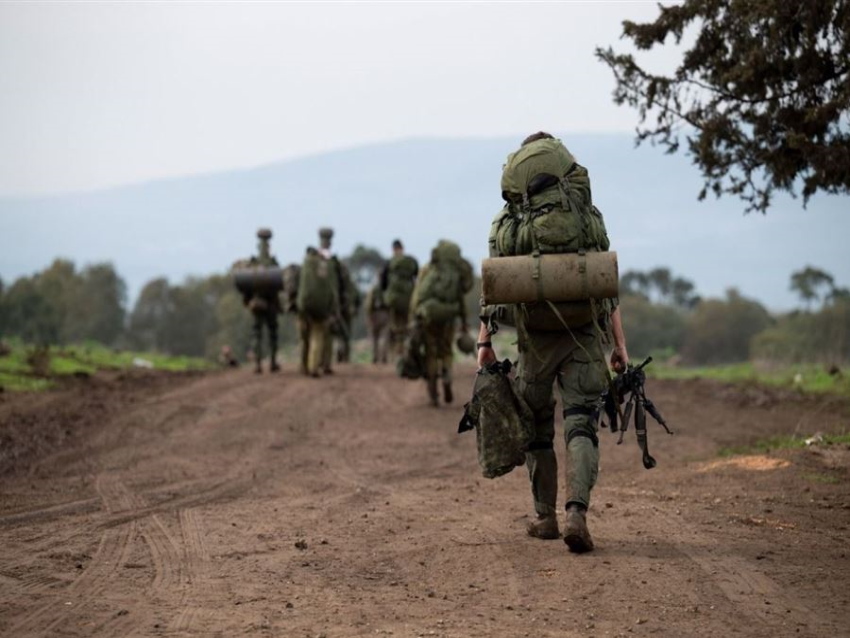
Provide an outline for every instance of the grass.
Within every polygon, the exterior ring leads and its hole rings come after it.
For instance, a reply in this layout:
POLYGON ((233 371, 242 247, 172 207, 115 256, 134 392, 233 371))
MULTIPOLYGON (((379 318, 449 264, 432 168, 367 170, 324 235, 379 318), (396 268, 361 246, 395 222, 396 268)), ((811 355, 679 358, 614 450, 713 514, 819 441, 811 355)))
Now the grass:
POLYGON ((838 394, 850 397, 850 379, 846 376, 832 376, 823 367, 815 365, 802 365, 765 368, 749 362, 715 366, 687 367, 670 366, 656 360, 647 367, 647 375, 652 378, 663 379, 692 379, 699 378, 712 379, 729 383, 749 383, 797 390, 808 393, 827 393, 838 394))
MULTIPOLYGON (((763 454, 771 451, 791 449, 801 449, 806 447, 806 437, 789 435, 778 435, 757 441, 749 445, 721 448, 718 453, 722 457, 756 454, 763 454)), ((850 433, 832 435, 824 435, 817 445, 850 445, 850 433)))
POLYGON ((30 360, 35 351, 33 347, 13 340, 10 353, 0 357, 0 386, 9 391, 41 391, 55 386, 57 380, 63 377, 95 374, 99 370, 118 370, 127 369, 140 365, 154 369, 174 372, 181 371, 210 369, 212 365, 204 359, 182 356, 172 356, 155 353, 147 353, 116 351, 96 343, 87 343, 70 346, 49 348, 46 370, 36 371, 30 360))

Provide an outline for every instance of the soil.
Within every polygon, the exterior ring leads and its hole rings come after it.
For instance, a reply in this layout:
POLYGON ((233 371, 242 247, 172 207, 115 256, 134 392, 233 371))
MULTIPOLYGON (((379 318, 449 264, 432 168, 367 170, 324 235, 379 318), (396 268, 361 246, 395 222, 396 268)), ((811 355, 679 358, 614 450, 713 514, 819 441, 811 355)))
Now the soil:
MULTIPOLYGON (((850 622, 850 449, 836 445, 732 457, 718 457, 718 450, 779 434, 847 432, 850 408, 844 400, 697 381, 649 381, 647 391, 677 433, 671 437, 650 423, 650 447, 659 467, 644 471, 632 432, 619 447, 611 433, 601 432, 602 466, 588 521, 597 547, 591 554, 571 555, 562 541, 540 541, 524 534, 532 504, 524 469, 492 481, 479 476, 473 434, 456 434, 461 407, 428 407, 423 383, 398 380, 389 367, 341 366, 333 377, 307 379, 288 366, 282 374, 256 376, 247 370, 180 376, 152 373, 85 379, 49 394, 0 394, 0 636, 281 636, 285 637, 426 636, 846 636, 850 622)), ((456 395, 465 395, 474 371, 470 366, 457 370, 456 395)), ((555 448, 564 462, 561 438, 555 448)))

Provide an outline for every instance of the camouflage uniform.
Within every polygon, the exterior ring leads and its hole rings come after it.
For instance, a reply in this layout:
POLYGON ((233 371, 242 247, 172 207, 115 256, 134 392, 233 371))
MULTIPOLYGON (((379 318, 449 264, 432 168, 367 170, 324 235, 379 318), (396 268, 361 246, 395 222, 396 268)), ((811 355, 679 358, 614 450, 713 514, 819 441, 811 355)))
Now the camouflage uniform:
POLYGON ((343 263, 339 262, 341 285, 345 292, 343 296, 345 304, 340 306, 340 317, 332 326, 332 331, 337 342, 337 362, 346 363, 350 361, 352 325, 353 321, 360 309, 362 301, 361 294, 348 269, 343 263))
MULTIPOLYGON (((278 315, 283 312, 278 295, 255 295, 251 297, 243 297, 244 304, 251 310, 253 318, 252 335, 252 345, 255 361, 255 371, 259 373, 262 369, 262 343, 263 327, 265 326, 268 332, 270 355, 270 371, 280 370, 276 360, 278 341, 278 315)), ((249 266, 278 267, 278 262, 270 253, 269 241, 272 235, 271 231, 267 229, 260 229, 257 233, 259 240, 259 255, 250 258, 249 266)))
POLYGON ((348 302, 347 290, 343 274, 343 266, 335 255, 331 253, 331 245, 334 232, 332 228, 321 228, 319 232, 320 242, 320 255, 327 259, 331 270, 331 279, 335 288, 336 303, 334 311, 327 323, 326 330, 321 349, 321 367, 324 374, 332 374, 334 336, 339 335, 346 329, 342 313, 348 302))
POLYGON ((541 517, 555 516, 556 509, 558 479, 556 457, 553 447, 555 431, 555 402, 553 387, 556 381, 565 419, 565 439, 570 458, 567 474, 567 483, 570 490, 566 505, 577 504, 588 509, 591 491, 597 481, 599 454, 596 426, 591 419, 591 413, 597 400, 605 388, 605 363, 592 325, 574 329, 575 340, 567 334, 554 332, 520 332, 519 353, 518 390, 534 414, 534 436, 526 458, 536 513, 541 517))
POLYGON ((367 294, 365 304, 370 335, 372 342, 372 363, 387 363, 387 335, 389 323, 389 311, 383 301, 380 285, 374 285, 367 294))
POLYGON ((412 256, 405 254, 400 240, 394 240, 393 245, 394 254, 381 272, 381 287, 388 310, 389 318, 389 347, 395 357, 401 357, 404 352, 404 344, 410 321, 410 303, 403 303, 398 306, 392 296, 400 293, 394 289, 398 283, 404 289, 404 282, 409 286, 406 297, 399 297, 404 300, 408 300, 419 272, 418 262, 412 256), (400 265, 410 273, 410 279, 396 280, 391 281, 396 265, 400 265))
POLYGON ((464 265, 468 264, 460 256, 460 251, 456 244, 442 240, 432 252, 432 261, 421 269, 411 301, 411 307, 416 315, 414 321, 419 323, 425 352, 425 371, 428 394, 432 404, 436 406, 439 402, 438 383, 442 381, 444 402, 449 403, 453 401, 452 381, 453 353, 453 343, 459 318, 465 330, 466 322, 466 312, 464 300, 464 288, 466 284, 462 273, 464 265), (455 309, 450 319, 440 320, 423 320, 424 308, 429 300, 422 297, 428 293, 423 284, 431 268, 438 268, 437 263, 449 263, 449 269, 457 271, 457 281, 456 300, 450 303, 455 309), (444 245, 450 246, 458 252, 456 258, 449 261, 438 261, 438 254, 444 245))
MULTIPOLYGON (((331 323, 339 313, 340 292, 339 285, 340 277, 339 264, 336 258, 330 255, 330 239, 333 233, 332 229, 322 228, 319 232, 322 249, 318 251, 312 248, 308 250, 308 260, 312 257, 322 259, 327 269, 327 277, 332 288, 332 296, 321 317, 304 312, 303 303, 299 301, 299 314, 298 318, 299 338, 301 349, 301 368, 303 373, 318 377, 321 371, 327 374, 332 373, 331 365, 332 349, 331 323)), ((299 300, 305 298, 309 293, 301 282, 298 294, 299 300)), ((302 267, 302 276, 306 269, 302 267)))

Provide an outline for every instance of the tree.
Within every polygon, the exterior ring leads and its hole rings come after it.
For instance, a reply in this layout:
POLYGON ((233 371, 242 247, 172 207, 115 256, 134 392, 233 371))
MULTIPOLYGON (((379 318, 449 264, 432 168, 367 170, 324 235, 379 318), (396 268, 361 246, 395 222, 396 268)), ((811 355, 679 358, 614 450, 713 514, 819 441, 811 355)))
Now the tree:
POLYGON ((361 290, 365 290, 373 283, 383 267, 386 261, 377 249, 358 244, 355 248, 351 255, 343 260, 344 264, 348 267, 350 272, 358 286, 361 290))
POLYGON ((132 346, 145 350, 154 350, 161 346, 163 339, 162 333, 164 324, 171 311, 170 287, 166 278, 158 278, 147 283, 143 288, 137 300, 129 319, 129 338, 132 346))
POLYGON ((623 34, 641 51, 666 46, 668 38, 680 45, 690 26, 699 29, 693 45, 683 53, 680 65, 672 75, 654 74, 640 66, 633 55, 597 48, 596 55, 613 70, 615 78, 614 102, 638 109, 637 143, 647 140, 664 146, 671 153, 678 151, 684 134, 687 150, 705 178, 700 200, 711 190, 718 197, 725 193, 740 197, 747 203, 746 211, 767 212, 774 191, 787 191, 793 195, 800 179, 805 204, 815 192, 850 193, 850 130, 846 121, 850 100, 850 7, 847 0, 808 0, 804 2, 778 2, 774 0, 686 0, 677 6, 660 6, 660 16, 652 23, 623 22, 623 34))
POLYGON ((806 306, 810 308, 812 302, 818 299, 822 299, 825 303, 830 298, 833 291, 835 290, 833 277, 824 271, 807 265, 803 270, 792 273, 790 284, 790 289, 796 292, 806 306), (821 289, 826 289, 820 293, 821 289))
POLYGON ((745 298, 735 289, 729 289, 725 300, 713 299, 701 301, 687 319, 682 352, 683 356, 689 363, 704 364, 728 363, 748 360, 750 353, 750 343, 754 336, 771 326, 771 317, 765 308, 755 301, 745 298))

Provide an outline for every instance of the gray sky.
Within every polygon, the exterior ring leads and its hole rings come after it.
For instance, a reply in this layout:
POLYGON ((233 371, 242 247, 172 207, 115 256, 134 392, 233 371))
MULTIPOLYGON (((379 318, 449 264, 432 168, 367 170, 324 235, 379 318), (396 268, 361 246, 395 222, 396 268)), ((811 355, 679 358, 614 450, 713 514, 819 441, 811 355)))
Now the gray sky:
POLYGON ((474 3, 65 3, 0 3, 0 195, 28 195, 92 189, 158 178, 246 166, 369 142, 416 136, 483 136, 524 133, 535 128, 568 131, 632 131, 636 113, 611 103, 612 73, 592 56, 595 45, 618 44, 623 19, 650 20, 658 13, 655 2, 524 3, 518 4, 474 3))

